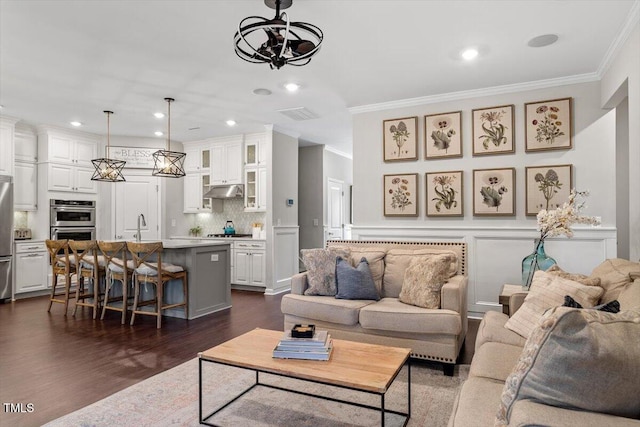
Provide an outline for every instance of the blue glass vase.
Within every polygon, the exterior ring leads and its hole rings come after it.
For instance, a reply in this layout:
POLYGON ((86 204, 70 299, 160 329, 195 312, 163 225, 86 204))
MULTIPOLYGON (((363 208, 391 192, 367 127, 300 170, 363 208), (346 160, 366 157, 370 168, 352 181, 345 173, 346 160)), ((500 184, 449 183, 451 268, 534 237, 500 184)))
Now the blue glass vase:
POLYGON ((540 270, 545 271, 557 263, 553 258, 546 255, 544 248, 544 240, 536 239, 534 252, 523 259, 522 264, 522 283, 523 289, 529 291, 535 271, 540 270))

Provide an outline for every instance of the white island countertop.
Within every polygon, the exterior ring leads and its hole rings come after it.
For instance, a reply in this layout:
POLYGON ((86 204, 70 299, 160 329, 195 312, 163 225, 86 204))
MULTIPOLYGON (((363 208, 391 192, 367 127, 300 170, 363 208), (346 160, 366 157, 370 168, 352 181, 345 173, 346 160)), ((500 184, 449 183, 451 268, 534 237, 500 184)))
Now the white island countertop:
POLYGON ((218 246, 228 244, 230 243, 226 241, 215 240, 191 239, 186 238, 182 239, 171 238, 173 239, 162 239, 163 248, 168 249, 181 249, 198 247, 209 246, 218 246))
POLYGON ((208 242, 214 241, 218 242, 237 241, 261 241, 263 242, 267 239, 255 239, 251 237, 209 237, 203 236, 199 237, 187 236, 172 236, 171 239, 173 240, 204 241, 210 241, 208 242))

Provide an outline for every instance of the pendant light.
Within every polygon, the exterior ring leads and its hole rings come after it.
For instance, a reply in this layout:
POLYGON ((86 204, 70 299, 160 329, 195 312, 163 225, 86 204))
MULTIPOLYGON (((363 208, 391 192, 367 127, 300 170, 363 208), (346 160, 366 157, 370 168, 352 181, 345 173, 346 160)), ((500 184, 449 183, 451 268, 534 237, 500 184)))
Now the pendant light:
POLYGON ((168 104, 168 120, 167 143, 166 150, 159 150, 153 153, 154 165, 152 175, 164 177, 179 178, 185 176, 184 163, 186 157, 186 153, 170 151, 170 120, 171 102, 176 101, 172 98, 163 98, 168 104))
POLYGON ((121 182, 126 181, 122 174, 122 170, 124 167, 126 162, 121 160, 109 159, 110 143, 110 116, 114 112, 105 110, 104 112, 107 116, 107 144, 105 148, 105 157, 91 160, 95 170, 91 180, 95 181, 112 182, 121 182))
POLYGON ((268 63, 272 69, 278 69, 287 64, 301 66, 308 64, 313 56, 319 51, 323 40, 323 31, 315 25, 303 22, 291 22, 285 12, 280 13, 281 9, 288 9, 292 4, 292 0, 264 0, 265 5, 270 8, 275 9, 276 13, 274 19, 269 19, 257 16, 251 16, 244 19, 240 22, 234 37, 234 46, 236 55, 247 62, 256 63, 268 63), (250 36, 255 32, 261 33, 263 30, 268 38, 263 44, 254 46, 248 39, 255 42, 255 36, 250 36))

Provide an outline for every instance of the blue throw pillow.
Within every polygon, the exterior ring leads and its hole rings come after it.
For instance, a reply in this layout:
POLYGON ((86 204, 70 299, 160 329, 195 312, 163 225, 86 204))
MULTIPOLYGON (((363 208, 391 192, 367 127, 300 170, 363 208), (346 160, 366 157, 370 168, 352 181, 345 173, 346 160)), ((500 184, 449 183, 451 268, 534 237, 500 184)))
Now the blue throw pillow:
POLYGON ((336 275, 337 293, 335 298, 339 299, 362 300, 372 300, 379 301, 380 297, 376 288, 367 260, 363 257, 356 268, 352 267, 349 262, 338 256, 336 263, 336 275))

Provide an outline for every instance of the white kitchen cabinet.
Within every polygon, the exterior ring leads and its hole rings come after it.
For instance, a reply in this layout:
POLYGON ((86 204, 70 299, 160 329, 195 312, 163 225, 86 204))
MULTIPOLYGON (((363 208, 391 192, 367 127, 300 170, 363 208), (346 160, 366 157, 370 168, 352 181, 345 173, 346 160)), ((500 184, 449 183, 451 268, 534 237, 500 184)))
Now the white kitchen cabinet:
POLYGON ((67 164, 71 164, 83 167, 92 167, 91 160, 97 158, 97 140, 89 140, 62 134, 48 134, 48 153, 46 161, 67 164))
POLYGON ((265 242, 260 241, 256 242, 235 241, 233 244, 232 257, 233 255, 233 264, 232 283, 238 285, 265 287, 266 265, 265 261, 266 257, 266 249, 265 242))
POLYGON ((15 124, 17 120, 1 117, 0 118, 0 175, 14 175, 14 140, 15 124))
POLYGON ((96 181, 91 180, 94 170, 66 164, 48 163, 48 190, 53 191, 83 193, 97 193, 97 186, 96 181))
POLYGON ((209 198, 203 198, 202 195, 208 191, 210 183, 210 175, 207 173, 202 173, 192 172, 185 175, 184 179, 184 206, 183 213, 197 213, 212 212, 212 200, 209 198))
POLYGON ((38 158, 37 135, 31 129, 21 126, 16 126, 14 136, 15 160, 17 162, 29 162, 33 163, 37 162, 38 158))
POLYGON ((241 140, 236 142, 221 142, 212 144, 211 149, 211 157, 212 161, 211 172, 211 181, 212 185, 242 184, 242 172, 243 168, 242 157, 243 146, 241 140))
POLYGON ((244 163, 245 167, 251 167, 266 166, 266 157, 267 151, 266 146, 266 142, 264 134, 258 135, 248 135, 245 141, 245 150, 244 163))
POLYGON ((186 154, 184 165, 185 172, 196 172, 209 173, 211 164, 210 160, 211 152, 208 146, 202 146, 200 141, 199 143, 192 146, 185 144, 185 148, 184 151, 186 154))
POLYGON ((14 167, 14 210, 25 211, 37 211, 37 166, 35 163, 16 161, 14 167))
POLYGON ((44 242, 15 242, 15 286, 14 293, 17 294, 27 292, 44 290, 48 288, 48 256, 44 242))
POLYGON ((256 168, 245 168, 245 212, 261 212, 266 210, 266 203, 267 197, 266 193, 267 189, 266 180, 267 176, 265 167, 260 167, 256 168))

